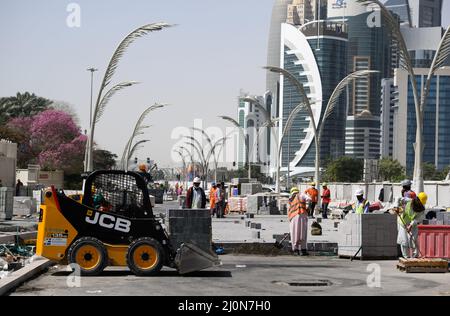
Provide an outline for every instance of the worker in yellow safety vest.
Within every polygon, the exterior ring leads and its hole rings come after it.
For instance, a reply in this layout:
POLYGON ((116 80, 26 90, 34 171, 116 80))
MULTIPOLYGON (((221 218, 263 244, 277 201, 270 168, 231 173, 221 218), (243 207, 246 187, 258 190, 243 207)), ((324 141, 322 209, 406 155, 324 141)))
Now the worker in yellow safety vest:
POLYGON ((295 187, 291 189, 290 194, 288 216, 290 223, 290 233, 292 249, 293 254, 297 256, 299 255, 304 256, 308 256, 307 247, 308 223, 308 216, 307 203, 311 201, 311 198, 306 194, 300 194, 298 188, 295 187))
POLYGON ((404 258, 416 258, 419 256, 418 233, 419 235, 418 227, 422 222, 425 216, 425 208, 428 198, 427 194, 423 192, 420 192, 417 198, 412 199, 408 199, 406 203, 401 203, 399 207, 394 209, 398 215, 398 237, 397 242, 400 246, 404 258))
POLYGON ((364 199, 364 191, 361 189, 356 192, 356 196, 357 200, 355 204, 354 203, 353 213, 360 214, 368 214, 369 212, 369 208, 370 204, 368 200, 366 199, 364 199))

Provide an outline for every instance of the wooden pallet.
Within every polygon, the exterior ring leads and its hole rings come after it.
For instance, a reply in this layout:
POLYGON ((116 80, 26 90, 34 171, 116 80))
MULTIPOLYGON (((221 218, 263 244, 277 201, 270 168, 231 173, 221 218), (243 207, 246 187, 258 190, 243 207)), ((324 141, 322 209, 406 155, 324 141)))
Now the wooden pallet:
POLYGON ((427 258, 419 259, 407 259, 401 258, 398 263, 397 268, 401 271, 408 273, 445 273, 449 272, 449 264, 447 260, 439 259, 425 259, 427 258))

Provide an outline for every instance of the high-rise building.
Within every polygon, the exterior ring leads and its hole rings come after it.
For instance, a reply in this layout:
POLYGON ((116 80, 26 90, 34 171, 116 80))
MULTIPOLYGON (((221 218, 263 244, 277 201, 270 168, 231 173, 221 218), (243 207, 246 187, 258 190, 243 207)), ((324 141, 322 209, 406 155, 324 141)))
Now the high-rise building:
MULTIPOLYGON (((250 95, 241 90, 238 100, 238 122, 243 131, 246 141, 240 134, 237 143, 238 151, 238 167, 241 168, 248 162, 246 152, 247 150, 245 142, 249 144, 249 159, 251 163, 259 163, 261 160, 261 155, 264 155, 263 148, 264 148, 263 143, 256 140, 258 136, 258 131, 262 123, 263 119, 259 110, 252 102, 246 101, 242 98, 248 97, 250 95)), ((260 96, 253 96, 260 104, 264 104, 264 97, 260 96)))
POLYGON ((420 27, 418 28, 427 27, 434 27, 442 25, 442 12, 443 0, 409 0, 409 4, 411 11, 412 23, 411 27, 420 27))
MULTIPOLYGON (((281 33, 281 24, 286 22, 287 18, 288 6, 293 0, 276 0, 273 7, 269 33, 268 50, 267 65, 280 67, 280 55, 281 33)), ((279 76, 276 74, 271 72, 267 72, 266 83, 266 90, 272 92, 272 104, 267 104, 270 108, 270 112, 273 116, 278 117, 279 111, 279 103, 278 99, 279 87, 279 76)))
POLYGON ((419 68, 429 68, 432 62, 440 42, 443 34, 443 30, 441 26, 436 27, 411 28, 405 27, 401 28, 401 31, 405 40, 407 48, 412 60, 413 66, 419 68))
POLYGON ((382 20, 380 27, 372 25, 369 22, 372 10, 355 1, 329 1, 328 6, 328 15, 330 20, 343 21, 348 25, 348 54, 347 67, 348 73, 360 70, 378 70, 379 74, 374 74, 369 77, 354 80, 353 84, 348 90, 348 116, 346 124, 346 135, 345 154, 352 157, 362 159, 378 159, 380 155, 380 102, 381 78, 388 78, 391 74, 391 58, 392 54, 391 39, 389 32, 382 20))
POLYGON ((442 22, 442 10, 443 0, 386 0, 385 6, 394 13, 399 16, 402 25, 416 28, 441 26, 442 22))
POLYGON ((394 120, 394 112, 397 100, 397 91, 394 85, 394 78, 386 78, 382 79, 381 88, 381 150, 380 154, 382 158, 393 158, 393 142, 394 120))
MULTIPOLYGON (((288 24, 282 24, 281 48, 282 52, 280 64, 287 70, 296 76, 299 81, 303 83, 305 90, 311 103, 315 121, 317 128, 321 123, 326 105, 336 85, 345 77, 347 70, 346 64, 347 54, 347 35, 345 25, 335 22, 311 22, 299 27, 288 24)), ((292 175, 301 174, 306 174, 314 170, 315 153, 314 138, 312 123, 306 110, 302 110, 297 116, 289 132, 282 142, 282 171, 290 171, 292 175)), ((343 97, 330 118, 326 121, 321 141, 321 157, 326 158, 330 157, 335 158, 344 154, 344 124, 346 113, 344 98, 343 97)), ((290 113, 302 100, 297 88, 285 77, 281 82, 280 89, 280 116, 282 120, 280 131, 280 136, 290 113)))
POLYGON ((286 23, 294 25, 302 25, 312 21, 317 20, 325 19, 327 15, 327 0, 291 0, 291 4, 288 5, 288 10, 286 23))
POLYGON ((317 0, 293 0, 292 3, 288 5, 288 9, 287 18, 286 22, 293 25, 302 25, 310 21, 315 20, 316 12, 316 4, 317 0))
MULTIPOLYGON (((439 171, 450 165, 450 67, 444 67, 437 71, 432 80, 430 90, 425 109, 423 127, 423 141, 425 145, 424 156, 424 162, 428 162, 434 164, 439 171)), ((409 76, 407 72, 402 69, 397 69, 395 77, 395 82, 398 92, 398 99, 394 114, 394 134, 393 157, 406 167, 408 173, 412 174, 415 156, 414 149, 414 145, 416 137, 416 116, 414 99, 409 76)), ((421 88, 426 80, 429 69, 425 68, 415 68, 414 71, 416 75, 417 85, 421 88)))

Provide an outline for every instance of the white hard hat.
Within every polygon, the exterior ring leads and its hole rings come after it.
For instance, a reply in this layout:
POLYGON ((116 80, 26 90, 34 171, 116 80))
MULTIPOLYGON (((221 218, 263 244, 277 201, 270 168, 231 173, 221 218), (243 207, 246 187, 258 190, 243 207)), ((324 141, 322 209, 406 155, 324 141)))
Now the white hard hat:
POLYGON ((193 183, 201 183, 201 179, 199 177, 195 177, 193 181, 193 183))
POLYGON ((364 195, 364 191, 362 189, 358 189, 360 190, 357 190, 355 195, 358 196, 363 196, 364 195))
POLYGON ((413 185, 412 184, 412 181, 407 179, 405 181, 404 179, 401 183, 402 187, 409 186, 413 185))

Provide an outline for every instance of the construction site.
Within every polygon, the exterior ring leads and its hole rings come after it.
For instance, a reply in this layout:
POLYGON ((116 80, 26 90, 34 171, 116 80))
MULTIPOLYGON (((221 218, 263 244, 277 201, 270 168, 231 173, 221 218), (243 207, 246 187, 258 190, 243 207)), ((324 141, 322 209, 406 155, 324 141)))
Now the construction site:
POLYGON ((166 312, 193 312, 198 315, 219 312, 278 312, 274 302, 292 296, 450 296, 450 16, 450 0, 257 0, 235 1, 132 1, 19 1, 3 1, 0 7, 0 37, 5 44, 0 53, 0 283, 0 296, 147 296, 172 298, 166 312))
MULTIPOLYGON (((185 209, 185 196, 165 196, 160 200, 149 194, 148 207, 153 213, 145 216, 159 228, 149 232, 153 224, 141 235, 154 240, 161 240, 159 244, 143 243, 139 249, 140 232, 133 232, 133 238, 139 241, 136 248, 144 254, 134 258, 113 244, 124 244, 119 236, 127 231, 126 214, 109 211, 112 216, 120 216, 123 220, 114 226, 112 217, 103 220, 91 214, 91 225, 99 224, 104 227, 84 229, 70 213, 88 214, 74 209, 83 192, 57 192, 50 189, 43 190, 42 205, 32 197, 15 198, 12 220, 2 221, 0 226, 2 247, 0 253, 3 269, 0 283, 3 295, 139 295, 143 293, 154 295, 206 295, 232 296, 247 295, 340 295, 388 295, 405 294, 401 289, 408 289, 408 295, 450 295, 449 250, 450 213, 440 207, 427 209, 427 218, 419 228, 419 254, 417 259, 404 259, 397 243, 397 216, 389 210, 393 207, 390 202, 379 202, 378 209, 368 214, 352 214, 351 201, 334 197, 328 217, 324 219, 318 208, 308 227, 307 246, 308 256, 292 256, 288 219, 289 198, 276 198, 276 194, 257 192, 263 189, 260 183, 235 179, 233 183, 239 188, 239 196, 228 196, 225 218, 211 217, 211 209, 185 209), (74 253, 73 233, 67 227, 74 227, 77 231, 75 240, 84 240, 84 258, 74 253), (91 242, 95 239, 106 245, 106 251, 95 259, 97 244, 91 242), (51 218, 50 212, 61 212, 70 223, 51 218), (146 259, 146 254, 157 257, 164 253, 164 261, 146 259), (53 200, 52 194, 57 194, 59 207, 53 200), (158 249, 165 245, 176 251, 158 249), (82 266, 73 270, 75 263, 82 266), (135 265, 130 265, 130 260, 135 260, 135 265), (198 285, 194 291, 191 284, 198 285)), ((119 177, 127 176, 120 171, 110 172, 95 172, 87 183, 110 199, 104 203, 117 203, 111 195, 119 190, 119 177), (114 189, 104 186, 105 177, 112 177, 109 181, 116 181, 114 189)), ((128 188, 127 200, 133 205, 137 192, 128 188)), ((328 185, 338 192, 340 187, 351 192, 351 185, 328 185)), ((392 185, 394 193, 399 185, 384 184, 386 193, 392 185)), ((432 184, 442 193, 441 184, 432 184)))

